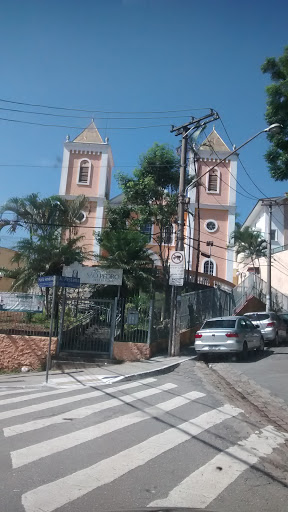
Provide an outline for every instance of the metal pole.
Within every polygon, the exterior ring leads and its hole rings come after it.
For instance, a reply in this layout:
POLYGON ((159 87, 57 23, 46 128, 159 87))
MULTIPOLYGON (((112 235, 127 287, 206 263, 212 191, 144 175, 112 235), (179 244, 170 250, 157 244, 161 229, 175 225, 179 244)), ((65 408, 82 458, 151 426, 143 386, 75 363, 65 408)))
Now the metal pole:
POLYGON ((268 221, 268 230, 267 251, 267 281, 266 300, 266 312, 272 311, 271 310, 271 235, 272 213, 272 203, 270 202, 268 206, 269 210, 268 221))
POLYGON ((181 157, 180 173, 179 182, 179 188, 178 211, 178 226, 177 233, 176 250, 180 251, 184 251, 184 222, 185 200, 185 181, 186 171, 187 149, 187 139, 186 134, 189 128, 184 128, 182 134, 181 157))
POLYGON ((62 304, 62 308, 60 322, 59 332, 58 337, 57 350, 57 354, 58 356, 61 348, 64 324, 65 313, 66 301, 66 289, 65 287, 63 291, 62 304))
POLYGON ((47 354, 46 365, 46 385, 48 382, 49 376, 49 372, 51 361, 51 347, 53 332, 53 326, 55 310, 56 296, 56 286, 57 278, 58 277, 54 276, 53 281, 53 293, 52 300, 51 317, 50 321, 49 338, 48 350, 47 354))

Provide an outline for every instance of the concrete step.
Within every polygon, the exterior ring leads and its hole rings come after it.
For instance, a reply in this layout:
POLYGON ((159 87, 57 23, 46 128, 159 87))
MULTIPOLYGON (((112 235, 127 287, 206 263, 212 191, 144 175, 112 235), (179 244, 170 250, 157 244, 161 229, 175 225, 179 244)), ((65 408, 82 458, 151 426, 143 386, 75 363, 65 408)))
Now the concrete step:
POLYGON ((55 369, 61 369, 59 370, 78 368, 87 368, 100 367, 104 366, 108 364, 119 364, 120 361, 112 360, 104 354, 98 354, 86 352, 63 352, 58 355, 52 358, 52 368, 55 369))

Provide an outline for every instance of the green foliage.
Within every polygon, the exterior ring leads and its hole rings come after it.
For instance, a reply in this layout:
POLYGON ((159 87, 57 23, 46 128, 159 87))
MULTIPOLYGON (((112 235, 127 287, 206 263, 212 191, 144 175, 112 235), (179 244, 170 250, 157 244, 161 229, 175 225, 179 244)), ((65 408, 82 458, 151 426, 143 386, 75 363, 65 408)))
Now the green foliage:
POLYGON ((137 290, 141 289, 145 290, 149 289, 154 278, 154 274, 152 270, 152 261, 146 248, 147 240, 147 236, 134 229, 125 227, 124 229, 116 230, 109 228, 106 229, 96 236, 97 240, 100 245, 102 250, 106 251, 106 256, 100 256, 102 266, 109 268, 123 268, 123 283, 126 290, 137 290))
POLYGON ((174 224, 177 214, 177 209, 178 199, 177 194, 179 178, 179 159, 175 155, 173 150, 163 143, 162 145, 155 143, 146 153, 140 157, 139 166, 135 169, 132 177, 122 173, 118 173, 118 182, 124 194, 123 210, 130 209, 131 225, 140 228, 153 221, 154 227, 153 241, 158 245, 159 255, 164 273, 168 277, 169 246, 166 251, 165 242, 165 232, 167 228, 174 224))
POLYGON ((277 181, 288 180, 288 46, 286 46, 282 55, 277 59, 273 57, 267 58, 261 68, 263 73, 270 75, 272 83, 266 87, 267 97, 267 108, 265 117, 268 124, 279 123, 283 125, 283 128, 279 134, 268 133, 268 138, 271 144, 265 156, 271 176, 277 181))
POLYGON ((236 227, 234 231, 231 235, 231 239, 235 248, 236 257, 243 255, 242 261, 247 259, 251 260, 252 264, 254 265, 255 260, 266 256, 267 246, 267 242, 262 236, 260 232, 252 230, 248 225, 242 229, 239 223, 236 223, 236 227))
POLYGON ((30 237, 21 239, 15 246, 16 252, 11 261, 18 266, 12 270, 2 269, 5 275, 14 279, 13 289, 25 291, 35 285, 39 275, 61 275, 63 266, 68 265, 76 261, 80 263, 89 257, 84 251, 80 244, 82 237, 77 236, 77 220, 81 211, 88 205, 85 197, 81 196, 69 201, 58 196, 40 199, 37 193, 23 198, 12 198, 5 203, 0 210, 1 219, 0 224, 0 231, 5 227, 14 234, 18 228, 26 229, 30 237), (2 218, 6 211, 14 214, 13 219, 2 218))

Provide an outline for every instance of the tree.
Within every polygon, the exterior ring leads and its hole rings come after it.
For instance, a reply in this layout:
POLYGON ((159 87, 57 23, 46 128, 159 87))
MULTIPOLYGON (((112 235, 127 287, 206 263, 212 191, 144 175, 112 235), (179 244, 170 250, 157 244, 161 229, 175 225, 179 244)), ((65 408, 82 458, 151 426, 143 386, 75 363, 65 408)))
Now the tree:
MULTIPOLYGON (((38 194, 31 194, 23 198, 14 197, 8 200, 0 209, 0 231, 6 227, 10 233, 14 233, 19 229, 23 229, 28 234, 28 238, 24 238, 17 243, 15 247, 17 252, 12 261, 20 266, 14 270, 2 269, 6 276, 14 279, 13 289, 27 291, 36 284, 39 275, 61 275, 63 267, 76 261, 81 263, 90 257, 80 245, 82 237, 77 236, 77 223, 82 211, 88 205, 85 196, 79 196, 73 200, 67 200, 59 196, 53 196, 41 200, 38 194), (2 216, 7 212, 12 213, 12 218, 2 216)), ((48 301, 49 289, 46 288, 46 306, 48 310, 48 301)))
POLYGON ((233 241, 233 247, 235 247, 235 253, 237 258, 242 254, 242 262, 249 260, 252 264, 255 271, 255 260, 259 260, 261 257, 265 257, 267 249, 267 244, 266 240, 262 237, 261 233, 252 229, 248 225, 241 229, 240 223, 236 222, 236 227, 231 236, 231 241, 233 241))
POLYGON ((144 291, 149 291, 154 278, 152 268, 153 262, 146 248, 147 242, 147 237, 134 228, 127 228, 126 226, 120 229, 112 229, 109 224, 101 233, 97 235, 97 240, 105 254, 100 255, 100 261, 103 266, 109 268, 123 268, 123 280, 122 295, 134 295, 138 293, 140 289, 144 291))
POLYGON ((267 107, 265 117, 268 124, 279 123, 284 127, 278 134, 269 133, 267 136, 271 144, 265 155, 266 160, 268 164, 271 176, 277 181, 288 180, 288 84, 288 46, 286 46, 283 55, 277 59, 273 57, 267 58, 261 68, 263 73, 269 74, 273 83, 266 87, 267 97, 267 107))
POLYGON ((132 177, 122 173, 118 173, 118 183, 124 194, 124 199, 122 209, 130 212, 130 224, 141 229, 146 225, 150 223, 154 224, 153 241, 158 247, 158 253, 162 268, 162 277, 167 285, 168 274, 169 248, 171 244, 174 226, 177 215, 179 172, 179 160, 172 149, 165 144, 160 144, 156 143, 144 154, 140 156, 139 165, 134 171, 132 177))

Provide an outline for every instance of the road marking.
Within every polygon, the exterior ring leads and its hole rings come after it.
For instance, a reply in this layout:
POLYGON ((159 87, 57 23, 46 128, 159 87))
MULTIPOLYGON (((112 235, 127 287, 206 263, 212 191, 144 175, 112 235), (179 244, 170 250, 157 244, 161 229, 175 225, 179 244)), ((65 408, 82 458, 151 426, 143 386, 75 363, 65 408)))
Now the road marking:
POLYGON ((9 390, 3 391, 0 392, 0 396, 8 395, 10 394, 23 393, 27 393, 31 392, 36 391, 36 389, 39 389, 39 385, 38 388, 35 384, 35 389, 31 388, 31 389, 24 388, 26 389, 22 389, 13 388, 13 390, 10 388, 9 390))
MULTIPOLYGON (((134 382, 111 388, 109 388, 105 391, 99 390, 93 392, 83 393, 79 395, 74 395, 70 397, 61 398, 56 400, 33 405, 7 411, 0 412, 0 420, 31 413, 50 408, 58 407, 58 406, 82 400, 87 399, 93 398, 109 394, 116 391, 139 386, 143 384, 143 380, 142 382, 134 382)), ((53 391, 53 393, 58 394, 64 391, 62 389, 57 391, 53 391)), ((66 393, 70 390, 65 390, 66 393)))
POLYGON ((262 429, 260 434, 255 433, 245 440, 231 447, 219 454, 196 471, 192 473, 176 487, 171 491, 166 499, 160 500, 156 500, 150 503, 148 507, 186 507, 205 508, 224 491, 227 486, 234 482, 241 473, 254 464, 261 458, 271 454, 273 450, 288 439, 288 435, 278 431, 273 427, 269 426, 262 429))
POLYGON ((201 397, 206 396, 202 393, 193 391, 183 396, 179 396, 167 401, 161 403, 156 406, 146 408, 142 411, 137 411, 131 414, 127 414, 81 430, 46 441, 42 442, 11 452, 12 464, 13 468, 19 467, 53 454, 66 450, 92 440, 130 425, 135 424, 144 420, 157 417, 162 414, 175 409, 201 397))
POLYGON ((101 486, 109 483, 138 467, 143 465, 158 456, 188 440, 215 425, 229 418, 236 416, 242 411, 229 405, 224 406, 213 410, 182 424, 177 427, 169 429, 111 457, 103 460, 91 466, 48 484, 39 487, 26 493, 22 497, 22 503, 26 512, 51 512, 101 486))
POLYGON ((46 427, 50 425, 64 422, 68 419, 80 419, 92 414, 109 408, 114 407, 135 401, 145 397, 151 396, 173 388, 178 387, 174 384, 169 384, 169 383, 157 388, 153 388, 137 392, 127 396, 123 396, 119 398, 111 398, 110 400, 76 409, 54 416, 31 421, 23 424, 14 425, 9 427, 3 428, 4 436, 7 437, 26 432, 46 427))
MULTIPOLYGON (((15 403, 29 400, 34 399, 41 397, 45 397, 51 395, 55 395, 63 393, 68 393, 69 389, 62 390, 57 390, 53 389, 55 390, 34 393, 23 397, 23 396, 16 397, 2 400, 0 400, 0 406, 15 403)), ((27 394, 27 389, 26 392, 27 394)))
MULTIPOLYGON (((89 380, 95 379, 104 380, 109 379, 107 380, 114 379, 123 378, 123 376, 115 375, 99 375, 95 374, 85 375, 81 375, 76 374, 75 377, 70 375, 64 377, 49 379, 49 382, 57 383, 66 382, 73 382, 89 380)), ((157 379, 152 379, 155 380, 157 379)))

